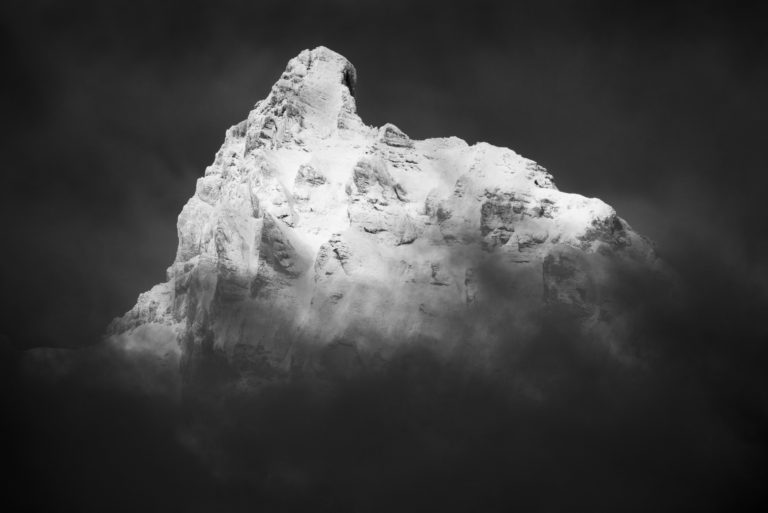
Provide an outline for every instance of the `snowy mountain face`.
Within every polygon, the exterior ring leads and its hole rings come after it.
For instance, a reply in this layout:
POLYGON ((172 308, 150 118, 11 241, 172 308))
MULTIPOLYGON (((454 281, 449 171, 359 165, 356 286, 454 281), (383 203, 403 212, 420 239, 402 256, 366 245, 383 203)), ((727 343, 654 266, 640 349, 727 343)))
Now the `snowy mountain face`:
POLYGON ((547 170, 511 150, 482 143, 469 145, 457 137, 414 140, 392 124, 370 128, 357 116, 355 102, 356 70, 343 56, 321 46, 293 58, 265 100, 258 102, 245 120, 228 130, 223 144, 178 218, 178 251, 165 281, 139 296, 136 306, 109 326, 108 341, 130 351, 147 351, 181 361, 182 372, 189 376, 214 362, 243 384, 256 384, 298 376, 353 375, 378 369, 406 348, 419 347, 446 358, 458 358, 491 368, 501 346, 529 341, 544 321, 541 312, 561 311, 580 322, 578 327, 620 359, 625 357, 621 346, 622 312, 615 309, 609 286, 610 269, 617 262, 651 269, 658 265, 651 245, 601 200, 558 191, 547 170))

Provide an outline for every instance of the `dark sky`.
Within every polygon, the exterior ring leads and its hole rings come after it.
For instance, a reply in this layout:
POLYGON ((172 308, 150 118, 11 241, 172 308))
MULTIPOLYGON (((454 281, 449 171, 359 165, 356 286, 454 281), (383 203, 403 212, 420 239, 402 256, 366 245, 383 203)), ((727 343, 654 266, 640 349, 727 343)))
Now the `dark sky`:
POLYGON ((138 292, 161 280, 175 253, 175 218, 223 139, 224 129, 245 118, 252 104, 265 96, 289 59, 302 49, 323 44, 347 56, 359 70, 359 114, 372 126, 391 121, 415 138, 456 135, 470 142, 484 141, 511 148, 549 168, 561 189, 604 199, 637 229, 661 244, 690 238, 766 286, 766 245, 760 198, 766 185, 764 149, 768 111, 765 12, 704 2, 670 3, 656 9, 643 2, 495 2, 440 3, 357 1, 315 2, 222 2, 167 3, 152 1, 4 2, 0 27, 5 66, 2 149, 6 180, 0 193, 6 224, 3 270, 5 313, 17 321, 2 329, 20 345, 80 344, 97 335, 108 320, 131 307, 138 292))
MULTIPOLYGON (((245 118, 254 103, 265 96, 289 59, 305 48, 324 45, 346 56, 358 70, 357 105, 362 119, 372 126, 392 121, 413 138, 451 136, 509 147, 551 170, 559 189, 602 198, 640 232, 657 241, 660 254, 680 273, 690 301, 673 319, 657 311, 649 317, 648 330, 676 342, 663 350, 666 372, 690 377, 675 401, 660 384, 647 399, 622 380, 620 388, 634 407, 589 431, 563 407, 564 425, 576 431, 542 433, 536 429, 560 422, 561 416, 512 409, 500 423, 514 427, 518 418, 532 423, 520 433, 541 441, 561 440, 568 469, 574 473, 585 460, 576 447, 595 436, 612 440, 611 451, 621 449, 622 424, 665 418, 682 431, 658 429, 645 442, 664 440, 645 454, 667 462, 682 460, 747 487, 729 489, 719 507, 741 492, 744 502, 755 494, 756 471, 765 469, 768 400, 764 375, 768 331, 759 323, 768 305, 768 233, 763 199, 767 189, 768 82, 766 9, 743 8, 736 2, 667 2, 655 8, 648 2, 570 1, 503 2, 281 1, 8 1, 0 6, 0 50, 3 54, 1 207, 5 222, 2 248, 3 351, 34 346, 76 346, 94 344, 111 318, 131 308, 137 295, 161 280, 176 251, 176 217, 223 140, 225 128, 245 118), (691 428, 690 446, 672 441, 691 428), (718 448, 711 454, 699 449, 709 443, 718 448), (709 432, 729 432, 722 440, 709 432)), ((93 424, 92 407, 103 408, 106 416, 135 415, 150 418, 130 440, 163 454, 156 461, 132 461, 132 465, 156 466, 158 474, 193 467, 188 455, 163 445, 175 421, 157 412, 166 406, 96 391, 76 380, 58 397, 29 391, 53 412, 30 414, 36 436, 57 438, 50 421, 81 411, 84 421, 66 420, 47 478, 68 473, 66 458, 76 459, 80 431, 100 441, 88 454, 107 452, 110 458, 130 458, 133 449, 100 439, 100 429, 126 429, 116 420, 93 424), (87 407, 75 398, 85 390, 96 398, 87 407)), ((331 431, 360 398, 347 398, 338 412, 312 418, 331 431)), ((192 470, 167 485, 173 493, 206 480, 202 471, 192 470)), ((483 415, 471 396, 453 414, 483 415)), ((544 477, 548 459, 562 455, 544 450, 533 476, 544 477)), ((136 501, 157 491, 146 482, 130 492, 136 501)), ((531 477, 520 482, 546 495, 548 487, 531 477)), ((83 510, 104 505, 63 497, 83 510)), ((639 297, 648 305, 664 301, 646 290, 639 297)), ((642 463, 627 479, 639 479, 651 466, 642 463)), ((99 472, 83 471, 69 481, 93 479, 99 472)), ((238 484, 227 483, 226 494, 245 494, 238 484)), ((624 456, 643 459, 644 450, 638 445, 624 456)), ((103 493, 127 493, 112 482, 103 493)), ((594 478, 613 479, 609 465, 594 478)), ((470 467, 484 465, 480 457, 463 460, 470 467)), ((499 426, 488 420, 478 430, 494 431, 499 426)), ((582 504, 591 500, 586 488, 580 487, 582 504)), ((686 505, 708 503, 705 495, 686 505)), ((475 436, 458 428, 457 437, 475 436)))

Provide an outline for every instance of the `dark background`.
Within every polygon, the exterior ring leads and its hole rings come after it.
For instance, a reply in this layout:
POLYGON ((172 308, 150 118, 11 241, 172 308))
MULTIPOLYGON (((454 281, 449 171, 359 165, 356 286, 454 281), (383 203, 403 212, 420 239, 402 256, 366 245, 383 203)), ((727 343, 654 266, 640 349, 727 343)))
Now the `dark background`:
MULTIPOLYGON (((2 54, 2 220, 2 336, 12 433, 39 453, 20 457, 15 495, 37 483, 47 493, 34 493, 43 508, 59 500, 89 509, 71 487, 68 500, 40 484, 70 473, 69 463, 83 456, 74 448, 91 434, 100 442, 82 451, 129 459, 134 451, 99 438, 105 429, 131 431, 134 444, 148 444, 162 453, 172 421, 157 413, 159 406, 102 392, 94 404, 82 405, 83 383, 78 380, 56 397, 17 380, 18 349, 39 346, 81 346, 96 343, 109 320, 132 307, 138 294, 161 280, 176 251, 175 219, 223 139, 225 129, 245 118, 252 105, 266 95, 289 59, 302 50, 322 44, 346 56, 358 69, 358 113, 370 126, 393 122, 414 138, 456 135, 471 143, 482 141, 511 148, 550 169, 560 189, 602 198, 637 230, 657 241, 660 253, 680 274, 688 302, 671 317, 657 310, 647 318, 647 330, 658 335, 662 366, 691 392, 648 412, 644 406, 616 416, 627 424, 643 411, 660 422, 673 412, 699 427, 683 450, 674 421, 649 453, 666 464, 697 465, 712 481, 689 481, 676 511, 708 504, 714 509, 762 498, 759 475, 765 469, 767 332, 763 319, 768 303, 768 233, 765 214, 768 83, 766 9, 743 8, 736 2, 666 2, 657 8, 646 2, 518 2, 256 1, 78 1, 64 2, 6 1, 0 9, 0 50, 2 54), (95 405, 155 419, 143 426, 93 425, 95 405), (678 412, 695 401, 708 405, 690 416, 678 412), (42 451, 30 435, 60 442, 42 451), (52 409, 44 415, 28 408, 36 400, 52 409), (728 432, 726 444, 710 432, 728 432)), ((599 424, 591 430, 557 433, 574 474, 591 460, 568 453, 589 438, 619 436, 622 427, 599 424)), ((152 461, 128 463, 119 478, 128 482, 135 466, 153 467, 152 481, 192 465, 181 452, 152 461)), ((66 483, 87 481, 102 473, 96 458, 66 483)), ((186 484, 178 476, 162 499, 172 504, 186 484)), ((640 484, 653 467, 641 462, 628 476, 640 484)), ((665 504, 657 482, 646 487, 656 509, 665 504)), ((157 490, 145 483, 134 490, 150 505, 157 490)), ((637 295, 646 305, 665 301, 639 286, 637 295)), ((102 486, 104 501, 126 491, 102 486)), ((584 492, 572 504, 590 504, 595 498, 584 492)), ((594 479, 617 475, 609 464, 594 479)), ((345 415, 317 420, 331 427, 345 415)), ((533 484, 550 494, 542 478, 533 484)), ((187 478, 205 480, 203 472, 187 478)))

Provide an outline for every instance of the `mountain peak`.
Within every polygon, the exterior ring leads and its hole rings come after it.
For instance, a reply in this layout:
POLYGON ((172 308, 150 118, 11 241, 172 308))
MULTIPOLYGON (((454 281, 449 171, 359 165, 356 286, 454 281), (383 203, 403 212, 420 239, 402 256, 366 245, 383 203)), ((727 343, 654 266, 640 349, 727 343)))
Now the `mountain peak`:
POLYGON ((508 149, 481 143, 470 145, 457 138, 415 140, 390 122, 377 129, 365 126, 354 110, 355 69, 346 58, 322 46, 294 56, 265 99, 256 104, 247 120, 228 131, 226 139, 178 218, 179 246, 167 280, 140 296, 135 307, 111 325, 110 340, 124 348, 180 356, 186 376, 205 375, 207 365, 229 368, 243 383, 254 384, 305 376, 338 376, 378 370, 406 347, 428 347, 442 358, 461 353, 481 365, 495 366, 494 348, 507 342, 486 337, 490 326, 517 326, 520 348, 544 326, 538 322, 545 315, 569 315, 619 356, 624 357, 614 335, 624 328, 608 272, 620 263, 653 269, 657 261, 651 245, 602 201, 558 190, 546 169, 508 149))
POLYGON ((323 73, 328 73, 339 79, 341 84, 346 87, 350 94, 354 97, 357 77, 355 68, 352 63, 340 54, 324 46, 319 46, 311 50, 305 50, 299 54, 296 58, 305 61, 308 68, 312 71, 323 73), (318 63, 327 63, 322 67, 318 66, 318 63))
POLYGON ((275 148, 287 142, 302 140, 302 131, 321 138, 331 137, 341 130, 360 128, 363 124, 357 115, 354 97, 357 77, 356 69, 345 57, 323 46, 304 50, 290 61, 266 99, 257 103, 249 115, 247 130, 248 139, 247 150, 264 147, 275 148))

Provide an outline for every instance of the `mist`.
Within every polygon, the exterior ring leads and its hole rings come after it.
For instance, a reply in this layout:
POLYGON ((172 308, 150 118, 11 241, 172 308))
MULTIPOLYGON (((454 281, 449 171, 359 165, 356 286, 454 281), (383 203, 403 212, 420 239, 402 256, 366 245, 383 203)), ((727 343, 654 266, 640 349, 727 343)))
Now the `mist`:
MULTIPOLYGON (((183 9, 149 2, 78 2, 9 2, 0 9, 0 38, 10 78, 2 83, 4 184, 0 196, 4 220, 2 357, 3 405, 8 431, 4 448, 13 476, 3 485, 7 501, 31 511, 74 510, 305 511, 477 510, 732 511, 764 503, 768 430, 767 329, 761 320, 768 304, 768 247, 761 198, 766 188, 764 145, 768 94, 764 9, 674 2, 658 8, 639 3, 576 2, 478 2, 455 8, 435 3, 348 2, 310 3, 250 2, 188 3, 183 9), (98 346, 108 322, 133 306, 137 295, 162 280, 176 250, 176 218, 230 126, 242 120, 300 50, 322 44, 345 55, 358 69, 358 113, 371 126, 392 122, 413 138, 452 136, 509 147, 547 167, 560 189, 603 198, 636 230, 656 241, 658 253, 677 277, 677 290, 628 269, 618 269, 611 287, 629 314, 627 347, 632 363, 621 363, 576 330, 566 312, 549 312, 535 322, 544 327, 523 345, 508 337, 517 327, 501 324, 492 335, 501 349, 498 373, 483 372, 456 359, 445 361, 416 346, 379 373, 316 383, 299 381, 250 394, 215 383, 193 390, 183 387, 173 365, 98 346)), ((481 271, 503 285, 495 268, 481 271)))

